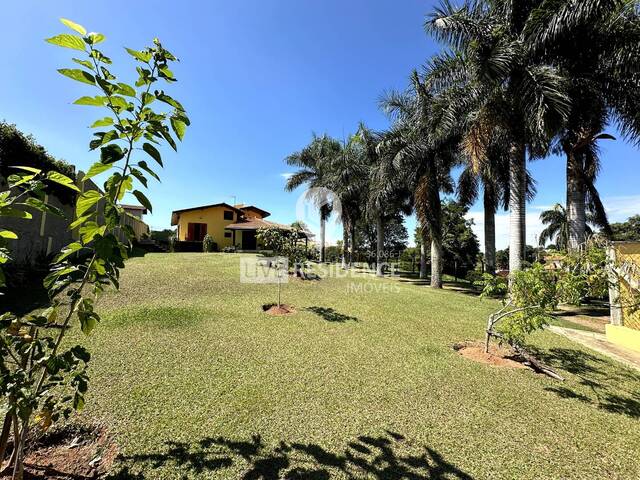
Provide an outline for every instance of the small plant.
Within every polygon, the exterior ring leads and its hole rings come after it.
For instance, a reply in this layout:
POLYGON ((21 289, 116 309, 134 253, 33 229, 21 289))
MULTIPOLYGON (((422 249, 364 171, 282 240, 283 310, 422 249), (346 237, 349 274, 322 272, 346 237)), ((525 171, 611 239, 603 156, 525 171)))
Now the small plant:
POLYGON ((484 273, 478 283, 482 286, 482 290, 481 297, 484 298, 484 297, 501 298, 505 296, 508 292, 508 285, 506 279, 489 273, 484 273))
POLYGON ((512 274, 509 290, 509 297, 504 303, 502 308, 489 316, 487 323, 485 345, 485 353, 489 353, 490 338, 496 338, 506 343, 518 354, 523 357, 536 369, 561 380, 561 377, 551 369, 534 358, 524 349, 525 338, 532 333, 545 327, 548 323, 551 312, 557 307, 557 297, 556 286, 552 274, 544 269, 541 264, 535 263, 530 269, 518 271, 512 274))
MULTIPOLYGON (((46 40, 51 44, 82 52, 82 58, 72 58, 78 68, 61 68, 58 73, 97 90, 98 96, 81 96, 74 104, 106 108, 109 114, 98 119, 90 127, 98 129, 89 144, 90 151, 100 150, 99 160, 89 168, 82 181, 110 171, 102 190, 78 187, 71 178, 57 172, 49 172, 45 177, 74 191, 76 220, 68 228, 78 230, 78 239, 66 246, 55 258, 44 284, 48 291, 50 306, 41 313, 20 318, 8 312, 0 312, 0 389, 6 414, 0 439, 0 464, 5 460, 9 432, 13 429, 14 444, 8 467, 14 480, 23 478, 23 450, 30 429, 38 426, 44 430, 73 411, 83 409, 88 386, 87 365, 91 356, 84 347, 64 341, 66 333, 76 324, 84 334, 90 334, 101 319, 94 306, 99 295, 109 286, 119 288, 119 274, 128 256, 128 249, 135 234, 131 228, 120 223, 125 212, 120 204, 128 191, 151 212, 152 205, 136 184, 147 187, 148 177, 159 178, 146 159, 162 164, 161 154, 156 146, 165 142, 176 150, 176 139, 182 140, 189 122, 182 105, 162 90, 152 88, 160 79, 170 85, 176 80, 168 65, 177 59, 156 39, 151 46, 141 51, 125 49, 136 61, 137 80, 133 86, 118 80, 112 70, 112 61, 95 47, 106 39, 104 35, 86 30, 76 23, 63 19, 62 23, 78 34, 61 34, 46 40), (129 239, 128 245, 119 240, 121 233, 129 239)), ((47 208, 39 197, 41 170, 22 167, 23 173, 13 184, 14 188, 24 185, 36 195, 23 203, 38 208, 47 208)), ((20 202, 11 191, 0 192, 0 214, 27 217, 17 207, 20 202)), ((1 238, 12 238, 10 233, 4 233, 1 238)), ((7 255, 0 251, 0 259, 7 255)))
POLYGON ((212 236, 208 234, 206 234, 203 240, 203 252, 206 253, 210 253, 215 251, 217 246, 212 236))

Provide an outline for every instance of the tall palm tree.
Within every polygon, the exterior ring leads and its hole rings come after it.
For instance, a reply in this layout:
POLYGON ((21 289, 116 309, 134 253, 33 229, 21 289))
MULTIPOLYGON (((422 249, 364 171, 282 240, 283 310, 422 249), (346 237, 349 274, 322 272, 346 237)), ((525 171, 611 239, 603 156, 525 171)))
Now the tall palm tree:
POLYGON ((357 134, 365 150, 369 169, 369 184, 366 208, 366 215, 369 220, 375 222, 376 228, 376 276, 382 276, 384 264, 383 260, 385 231, 385 226, 388 221, 397 218, 399 214, 409 215, 412 209, 411 200, 411 193, 405 184, 397 181, 399 174, 394 165, 394 153, 387 148, 385 141, 393 136, 388 132, 377 133, 370 130, 365 126, 361 124, 357 134))
POLYGON ((391 93, 382 102, 385 109, 395 120, 387 147, 395 150, 394 161, 402 175, 402 179, 413 193, 415 209, 423 232, 428 231, 431 242, 431 287, 442 288, 442 276, 443 262, 442 251, 441 192, 450 193, 454 190, 451 175, 451 169, 458 161, 458 148, 459 138, 451 131, 439 136, 438 130, 442 109, 441 100, 433 96, 422 78, 414 70, 409 91, 403 94, 391 93))
POLYGON ((341 204, 341 220, 343 227, 343 247, 342 264, 343 268, 350 268, 354 260, 356 248, 355 228, 357 222, 365 212, 364 207, 366 201, 368 184, 366 157, 362 146, 355 136, 350 136, 347 140, 340 142, 332 139, 332 147, 335 152, 332 156, 327 171, 327 185, 339 199, 341 204))
POLYGON ((608 123, 616 122, 626 137, 637 142, 640 138, 640 119, 637 113, 640 108, 640 79, 637 73, 640 67, 640 19, 637 2, 618 0, 581 2, 580 8, 575 8, 574 2, 564 1, 542 2, 534 11, 526 28, 527 38, 537 51, 541 51, 562 69, 564 76, 569 80, 568 94, 571 101, 571 110, 567 123, 560 136, 559 149, 566 157, 567 189, 568 249, 577 249, 585 240, 588 205, 604 227, 605 233, 609 233, 606 215, 594 184, 599 168, 597 145, 598 140, 614 138, 602 132, 608 123))
POLYGON ((320 220, 320 261, 325 262, 325 238, 326 222, 331 214, 332 208, 331 198, 327 195, 328 169, 334 156, 338 154, 339 150, 335 141, 326 135, 320 137, 314 134, 310 143, 301 150, 288 156, 285 160, 288 165, 299 167, 301 168, 288 178, 285 187, 286 191, 292 191, 304 184, 310 187, 309 192, 313 198, 311 198, 319 208, 320 220))
MULTIPOLYGON (((558 250, 566 250, 569 244, 570 234, 570 226, 566 208, 560 204, 555 204, 552 209, 544 211, 540 214, 540 220, 546 227, 540 234, 539 241, 539 245, 543 247, 550 241, 554 243, 558 250)), ((597 224, 595 219, 592 215, 588 215, 587 224, 585 227, 586 235, 591 235, 593 232, 588 223, 597 224)))
POLYGON ((462 6, 457 8, 446 2, 432 14, 425 24, 426 30, 452 50, 441 55, 432 64, 429 80, 436 90, 449 90, 454 93, 444 115, 443 128, 452 128, 464 117, 467 125, 463 146, 478 164, 486 162, 493 131, 499 128, 507 133, 509 141, 509 154, 510 271, 521 270, 524 257, 526 227, 525 222, 527 190, 526 159, 545 155, 552 140, 568 117, 569 105, 565 82, 557 67, 552 64, 528 42, 525 29, 531 13, 538 2, 518 2, 469 0, 462 6))

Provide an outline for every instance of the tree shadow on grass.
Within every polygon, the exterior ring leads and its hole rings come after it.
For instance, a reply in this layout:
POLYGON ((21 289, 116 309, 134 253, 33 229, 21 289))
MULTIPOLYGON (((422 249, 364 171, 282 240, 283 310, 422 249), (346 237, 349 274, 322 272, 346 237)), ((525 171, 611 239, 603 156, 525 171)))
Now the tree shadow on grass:
POLYGON ((572 389, 566 386, 554 386, 548 387, 544 389, 555 393, 561 398, 575 400, 590 404, 607 411, 628 416, 632 418, 640 418, 640 375, 625 367, 580 350, 567 348, 554 348, 547 350, 538 350, 530 348, 540 359, 551 366, 560 368, 576 376, 578 386, 572 389))
MULTIPOLYGON (((280 441, 276 446, 266 445, 260 435, 254 435, 248 440, 233 440, 220 437, 209 437, 191 443, 170 441, 163 452, 136 455, 119 458, 122 462, 121 470, 109 476, 109 480, 145 480, 144 474, 131 474, 131 464, 153 470, 163 467, 174 468, 197 476, 235 466, 244 472, 238 478, 245 480, 266 480, 287 479, 326 480, 338 475, 342 478, 355 479, 367 478, 393 480, 405 479, 410 480, 445 479, 472 480, 472 477, 444 459, 440 454, 428 447, 414 444, 398 433, 387 431, 381 436, 359 436, 340 452, 332 452, 317 444, 280 441)), ((155 472, 149 471, 149 478, 155 478, 155 472)))
POLYGON ((346 315, 338 312, 332 308, 324 307, 312 306, 305 309, 312 312, 329 322, 344 323, 348 321, 359 321, 357 317, 346 315))

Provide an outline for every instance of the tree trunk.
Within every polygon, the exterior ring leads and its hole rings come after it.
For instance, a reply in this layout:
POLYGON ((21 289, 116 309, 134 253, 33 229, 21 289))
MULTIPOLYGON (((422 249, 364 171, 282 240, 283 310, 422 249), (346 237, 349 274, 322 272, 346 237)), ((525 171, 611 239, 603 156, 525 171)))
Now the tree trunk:
POLYGON ((443 268, 442 249, 442 242, 433 235, 432 234, 431 249, 431 279, 430 283, 431 287, 436 288, 442 288, 442 272, 443 268))
POLYGON ((12 420, 11 414, 6 413, 3 424, 2 431, 0 434, 0 467, 2 466, 6 453, 6 451, 11 430, 12 420))
POLYGON ((348 266, 348 260, 349 240, 349 236, 348 234, 349 230, 348 223, 346 220, 343 220, 343 238, 342 261, 342 268, 347 270, 348 266))
POLYGON ((510 213, 510 222, 509 263, 509 268, 510 272, 515 272, 523 269, 524 252, 526 245, 526 154, 524 145, 515 145, 511 147, 509 171, 510 193, 509 203, 510 213))
POLYGON ((320 262, 325 262, 325 240, 326 220, 322 212, 321 211, 320 218, 320 262))
POLYGON ((355 260, 356 247, 355 236, 355 222, 351 222, 350 229, 350 243, 349 268, 351 268, 352 267, 355 260))
POLYGON ((420 279, 426 279, 427 277, 426 249, 427 237, 426 232, 424 227, 421 227, 421 235, 420 258, 420 279))
POLYGON ((384 265, 383 261, 384 239, 384 223, 382 215, 380 214, 377 219, 376 232, 377 239, 376 252, 376 276, 383 277, 383 269, 384 265))
POLYGON ((487 186, 485 183, 484 190, 484 232, 485 254, 485 273, 495 274, 496 266, 495 226, 495 212, 496 204, 493 186, 487 186))
POLYGON ((568 242, 567 247, 569 251, 575 251, 579 249, 585 241, 586 221, 585 188, 580 175, 582 167, 579 157, 570 150, 566 152, 567 158, 566 172, 567 190, 567 202, 566 211, 568 227, 568 242))

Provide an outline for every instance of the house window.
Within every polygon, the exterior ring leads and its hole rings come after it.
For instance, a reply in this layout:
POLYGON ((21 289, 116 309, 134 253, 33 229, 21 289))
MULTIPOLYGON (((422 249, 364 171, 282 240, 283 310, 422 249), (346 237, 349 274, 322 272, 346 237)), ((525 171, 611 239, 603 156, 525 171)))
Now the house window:
POLYGON ((224 237, 226 238, 230 238, 232 237, 232 233, 230 232, 224 232, 224 237))
POLYGON ((233 211, 224 211, 224 219, 227 220, 232 220, 234 219, 233 215, 233 211))
POLYGON ((204 237, 207 232, 207 223, 188 223, 187 241, 203 241, 204 237))

